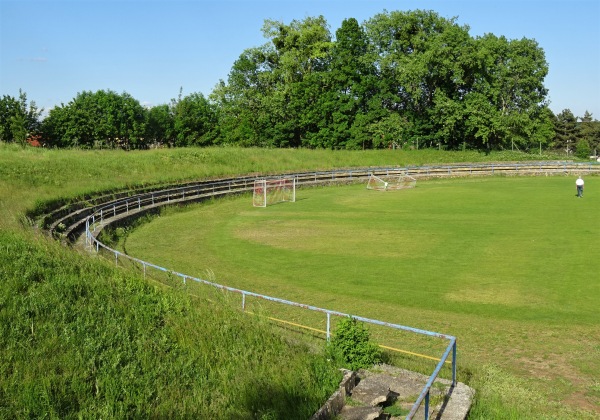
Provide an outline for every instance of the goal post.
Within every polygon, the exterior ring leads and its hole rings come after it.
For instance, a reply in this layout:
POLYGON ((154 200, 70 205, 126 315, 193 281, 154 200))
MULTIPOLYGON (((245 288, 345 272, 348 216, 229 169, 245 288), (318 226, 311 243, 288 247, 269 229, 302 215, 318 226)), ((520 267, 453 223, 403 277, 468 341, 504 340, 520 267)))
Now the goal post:
POLYGON ((375 175, 371 172, 367 185, 367 189, 383 191, 392 190, 397 190, 401 189, 414 188, 416 185, 416 179, 406 174, 380 175, 375 175))
POLYGON ((253 206, 256 207, 267 207, 265 206, 283 202, 295 202, 295 192, 296 182, 295 178, 279 178, 277 179, 262 179, 254 181, 253 196, 253 206))

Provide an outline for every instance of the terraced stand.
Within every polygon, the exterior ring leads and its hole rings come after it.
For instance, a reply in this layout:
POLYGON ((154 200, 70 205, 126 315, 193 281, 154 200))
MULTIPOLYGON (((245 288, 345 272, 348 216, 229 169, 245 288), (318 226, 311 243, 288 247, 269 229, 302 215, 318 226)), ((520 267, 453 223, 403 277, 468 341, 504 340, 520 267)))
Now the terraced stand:
MULTIPOLYGON (((125 191, 119 191, 86 198, 59 206, 43 214, 30 216, 37 220, 37 225, 51 235, 68 243, 75 243, 84 231, 86 219, 98 208, 106 208, 107 214, 113 213, 110 219, 114 221, 129 217, 133 214, 151 210, 167 205, 177 205, 205 200, 214 197, 251 192, 255 179, 276 179, 284 175, 278 176, 250 176, 165 185, 148 186, 125 191)), ((383 176, 406 174, 417 179, 503 175, 509 176, 580 175, 592 173, 600 173, 600 163, 546 162, 529 162, 525 163, 499 163, 444 165, 409 167, 377 167, 285 174, 286 177, 295 177, 298 188, 322 185, 336 185, 348 183, 366 182, 371 174, 383 176)))

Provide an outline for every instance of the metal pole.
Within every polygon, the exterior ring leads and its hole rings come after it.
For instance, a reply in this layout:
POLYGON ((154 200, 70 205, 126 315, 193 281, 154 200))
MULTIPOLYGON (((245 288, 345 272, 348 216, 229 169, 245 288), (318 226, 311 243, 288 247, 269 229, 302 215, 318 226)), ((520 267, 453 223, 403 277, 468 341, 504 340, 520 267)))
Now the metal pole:
POLYGON ((452 385, 456 387, 456 370, 457 362, 456 357, 457 359, 457 343, 455 339, 453 346, 452 363, 452 385))

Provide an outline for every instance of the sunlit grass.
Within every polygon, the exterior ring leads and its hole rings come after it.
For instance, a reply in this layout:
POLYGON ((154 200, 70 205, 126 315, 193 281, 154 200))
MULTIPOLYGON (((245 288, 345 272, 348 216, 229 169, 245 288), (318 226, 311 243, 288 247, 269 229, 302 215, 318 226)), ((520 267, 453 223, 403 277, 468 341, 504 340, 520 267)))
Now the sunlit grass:
MULTIPOLYGON (((281 289, 283 298, 307 293, 312 297, 308 303, 319 301, 321 296, 361 298, 358 305, 371 301, 382 304, 466 313, 481 313, 500 318, 565 323, 594 324, 597 287, 588 280, 596 274, 596 265, 584 263, 589 257, 600 252, 600 241, 596 240, 595 215, 598 198, 590 195, 585 203, 572 197, 569 178, 498 178, 488 179, 421 182, 418 188, 397 193, 379 193, 357 186, 298 191, 298 203, 254 209, 245 197, 170 215, 142 227, 127 239, 127 252, 196 275, 210 269, 226 284, 264 292, 273 287, 281 289), (535 210, 543 206, 544 213, 535 210)), ((592 190, 595 179, 589 181, 592 190)))
MULTIPOLYGON (((596 222, 600 196, 590 193, 582 200, 575 198, 572 176, 441 180, 420 182, 414 190, 384 193, 365 190, 364 185, 298 190, 296 202, 255 209, 247 196, 170 212, 137 230, 126 239, 126 250, 134 256, 201 278, 208 271, 215 274, 218 283, 340 311, 459 336, 460 366, 476 371, 482 363, 495 363, 530 386, 536 386, 535 410, 545 410, 537 399, 561 400, 582 391, 571 379, 564 382, 558 395, 555 380, 573 375, 592 383, 600 364, 589 352, 598 337, 596 308, 600 293, 596 283, 597 267, 587 262, 600 252, 596 222)), ((427 354, 441 353, 405 338, 404 346, 409 350, 427 354)), ((596 177, 587 178, 588 192, 600 185, 596 177)), ((593 391, 587 399, 593 401, 593 391)))

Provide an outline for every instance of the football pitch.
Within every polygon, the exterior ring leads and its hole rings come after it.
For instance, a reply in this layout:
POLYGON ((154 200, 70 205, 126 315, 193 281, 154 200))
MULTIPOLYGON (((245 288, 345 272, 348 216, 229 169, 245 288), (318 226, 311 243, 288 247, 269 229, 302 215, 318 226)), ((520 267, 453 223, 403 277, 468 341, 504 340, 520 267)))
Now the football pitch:
POLYGON ((537 382, 544 394, 561 399, 552 393, 573 393, 583 406, 600 398, 597 376, 600 366, 600 332, 597 326, 600 297, 600 219, 600 178, 587 177, 584 198, 576 198, 575 176, 505 177, 421 180, 414 189, 381 192, 367 190, 364 185, 298 189, 295 202, 254 209, 250 196, 235 197, 171 211, 132 232, 126 239, 125 248, 129 255, 196 277, 205 278, 208 272, 217 283, 310 305, 458 336, 460 364, 472 367, 496 363, 518 377, 537 382))

